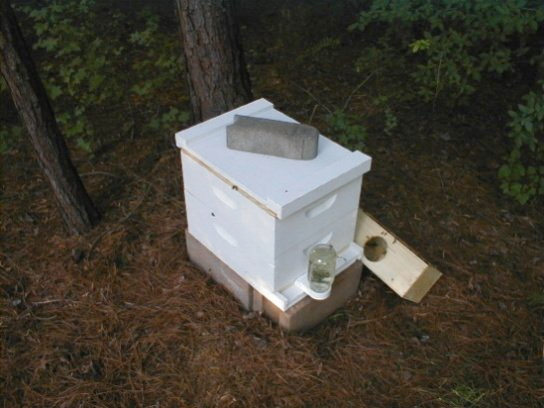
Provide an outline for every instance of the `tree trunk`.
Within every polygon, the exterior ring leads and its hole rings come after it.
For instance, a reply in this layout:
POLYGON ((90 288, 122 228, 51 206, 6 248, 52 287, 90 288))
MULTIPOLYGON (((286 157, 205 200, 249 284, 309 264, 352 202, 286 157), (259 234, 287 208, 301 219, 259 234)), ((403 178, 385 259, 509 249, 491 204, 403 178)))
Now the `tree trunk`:
POLYGON ((70 158, 68 150, 59 129, 47 95, 38 75, 14 14, 7 0, 0 0, 0 71, 9 86, 14 103, 30 137, 33 146, 36 152, 40 166, 51 185, 65 223, 70 234, 80 234, 86 231, 96 224, 99 219, 99 214, 87 193, 70 158))
POLYGON ((235 18, 233 0, 176 0, 179 14, 183 47, 193 114, 195 121, 205 120, 248 102, 252 99, 249 77, 245 64, 239 38, 238 27, 235 18))

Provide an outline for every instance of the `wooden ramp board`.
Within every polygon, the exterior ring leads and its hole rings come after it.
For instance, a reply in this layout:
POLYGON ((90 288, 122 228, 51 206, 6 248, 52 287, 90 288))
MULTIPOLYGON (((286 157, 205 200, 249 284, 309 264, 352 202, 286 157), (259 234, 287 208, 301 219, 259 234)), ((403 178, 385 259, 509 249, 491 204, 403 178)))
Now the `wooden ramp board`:
POLYGON ((418 303, 438 280, 442 274, 435 268, 427 263, 418 256, 405 244, 392 233, 379 224, 375 219, 363 210, 359 210, 358 214, 355 241, 359 245, 363 248, 363 264, 369 269, 402 298, 418 303))

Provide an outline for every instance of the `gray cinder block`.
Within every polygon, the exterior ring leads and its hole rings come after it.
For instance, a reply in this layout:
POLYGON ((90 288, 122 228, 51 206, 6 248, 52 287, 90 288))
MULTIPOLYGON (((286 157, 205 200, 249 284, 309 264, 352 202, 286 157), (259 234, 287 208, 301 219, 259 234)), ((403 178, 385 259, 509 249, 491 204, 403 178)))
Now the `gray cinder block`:
POLYGON ((225 287, 233 296, 237 298, 242 305, 246 310, 250 310, 253 302, 253 288, 235 272, 218 258, 206 247, 186 230, 186 241, 187 251, 189 258, 193 263, 210 276, 217 282, 225 287))
POLYGON ((311 160, 317 156, 318 147, 319 131, 312 126, 260 118, 236 115, 235 122, 231 125, 227 126, 227 147, 231 149, 249 152, 264 154, 299 160, 311 160))

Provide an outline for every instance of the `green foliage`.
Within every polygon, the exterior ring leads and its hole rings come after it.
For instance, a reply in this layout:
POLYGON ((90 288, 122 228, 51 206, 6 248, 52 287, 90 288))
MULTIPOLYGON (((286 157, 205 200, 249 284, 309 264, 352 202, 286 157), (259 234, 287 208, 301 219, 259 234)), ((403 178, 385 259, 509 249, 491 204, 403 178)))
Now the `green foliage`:
POLYGON ((160 30, 159 17, 148 12, 143 12, 141 17, 144 19, 144 30, 132 32, 128 39, 129 43, 139 50, 141 54, 133 60, 132 69, 135 76, 131 85, 130 90, 132 93, 144 99, 153 99, 160 92, 165 92, 176 82, 182 80, 182 64, 181 53, 175 36, 166 36, 160 30))
POLYGON ((163 129, 167 129, 172 130, 179 129, 180 124, 187 123, 191 117, 187 111, 182 111, 175 107, 170 107, 167 111, 161 114, 155 115, 151 120, 148 125, 149 128, 158 131, 163 129))
POLYGON ((386 106, 384 112, 385 117, 384 124, 384 132, 388 135, 392 135, 393 131, 398 125, 398 121, 397 117, 393 112, 389 106, 386 106))
MULTIPOLYGON (((182 68, 183 64, 178 42, 176 36, 168 36, 160 31, 160 22, 158 16, 144 11, 140 17, 144 19, 143 30, 133 32, 129 37, 129 43, 140 50, 140 54, 132 63, 133 79, 130 87, 131 99, 136 105, 151 107, 150 118, 145 127, 158 132, 171 131, 189 121, 189 114, 172 106, 159 110, 155 109, 157 99, 161 96, 168 99, 173 85, 183 81, 182 68)), ((175 98, 171 97, 169 103, 176 103, 175 98)))
MULTIPOLYGON (((484 77, 492 78, 519 69, 518 63, 542 63, 541 46, 531 46, 535 41, 537 29, 544 20, 544 3, 536 0, 508 0, 499 2, 492 0, 465 1, 461 0, 374 0, 368 9, 360 13, 357 20, 350 28, 366 31, 376 30, 380 32, 375 45, 365 48, 356 65, 357 71, 363 71, 365 66, 377 66, 383 75, 398 71, 392 63, 405 67, 406 74, 413 83, 416 96, 434 105, 439 102, 452 106, 466 102, 467 97, 475 93, 484 77), (401 55, 397 55, 398 50, 402 50, 401 55)), ((512 151, 499 171, 502 191, 523 204, 535 197, 544 194, 544 95, 540 92, 531 92, 523 98, 523 104, 518 105, 518 110, 510 112, 509 136, 513 143, 512 151)), ((384 104, 385 130, 388 134, 397 124, 393 113, 384 104)), ((414 96, 402 91, 396 95, 396 99, 408 99, 414 96)))
POLYGON ((530 307, 539 308, 544 306, 544 293, 542 292, 533 292, 528 296, 527 300, 530 307))
POLYGON ((415 53, 429 49, 431 45, 431 43, 430 39, 420 39, 416 40, 410 44, 410 48, 413 53, 415 53))
POLYGON ((479 407, 483 402, 487 393, 484 389, 475 388, 469 385, 459 385, 452 389, 450 393, 441 399, 447 403, 449 407, 456 408, 460 408, 479 407))
POLYGON ((23 128, 18 125, 12 125, 0 124, 0 154, 3 154, 11 150, 17 140, 20 139, 23 133, 23 128))
POLYGON ((332 49, 338 48, 340 45, 340 38, 336 37, 325 37, 318 41, 314 45, 307 48, 296 57, 295 64, 299 64, 305 62, 309 57, 314 58, 319 55, 322 51, 332 49))
MULTIPOLYGON (((70 138, 76 138, 78 145, 86 151, 91 151, 91 143, 95 138, 96 130, 89 113, 100 107, 120 103, 124 94, 122 82, 118 74, 116 64, 124 50, 121 40, 108 34, 98 18, 94 1, 90 0, 79 1, 71 0, 61 2, 55 1, 39 8, 33 5, 22 6, 21 11, 25 13, 32 23, 37 39, 32 48, 38 50, 43 50, 47 56, 44 63, 38 65, 45 88, 56 109, 58 122, 64 134, 70 138)), ((120 15, 112 14, 109 23, 112 31, 120 26, 120 15)))
POLYGON ((363 150, 365 145, 365 141, 367 134, 367 128, 359 123, 361 118, 359 116, 347 113, 344 109, 336 109, 327 115, 326 120, 329 126, 329 132, 330 136, 343 146, 356 150, 363 150))
POLYGON ((539 92, 532 91, 522 97, 524 103, 518 105, 516 110, 507 112, 511 119, 508 125, 510 129, 509 136, 513 143, 513 148, 505 163, 499 170, 499 176, 501 180, 501 187, 504 193, 514 198, 523 205, 536 196, 544 195, 544 82, 541 80, 539 92))
POLYGON ((514 70, 516 61, 522 57, 531 58, 530 49, 526 44, 530 36, 536 32, 539 25, 544 19, 544 3, 534 0, 509 0, 498 2, 494 0, 476 0, 472 1, 456 0, 419 0, 411 1, 375 0, 369 9, 360 13, 357 21, 349 28, 363 30, 367 30, 370 25, 380 24, 384 25, 380 45, 385 45, 405 50, 403 60, 397 62, 405 64, 416 87, 418 95, 426 101, 436 101, 439 96, 443 96, 446 102, 452 104, 463 102, 465 97, 475 92, 478 84, 485 73, 500 74, 514 70))
POLYGON ((391 108, 388 103, 389 99, 385 96, 380 96, 373 100, 372 104, 383 111, 384 117, 384 126, 383 130, 386 135, 391 136, 398 125, 398 119, 397 117, 391 108))
MULTIPOLYGON (((80 148, 91 153, 100 138, 96 124, 98 115, 120 109, 133 112, 137 109, 144 121, 146 128, 159 132, 171 131, 174 125, 178 127, 188 120, 188 115, 170 106, 164 107, 164 100, 169 105, 177 102, 176 97, 167 98, 172 92, 173 84, 179 83, 181 78, 181 56, 175 35, 168 36, 161 32, 159 17, 145 11, 131 20, 125 15, 109 11, 107 19, 103 19, 103 13, 95 0, 67 0, 48 2, 42 5, 30 4, 18 7, 31 24, 36 38, 34 49, 41 51, 37 66, 42 80, 55 109, 57 120, 64 135, 73 139, 80 148), (131 30, 132 24, 143 29, 131 30)), ((120 115, 118 129, 132 128, 136 119, 136 115, 120 115)))

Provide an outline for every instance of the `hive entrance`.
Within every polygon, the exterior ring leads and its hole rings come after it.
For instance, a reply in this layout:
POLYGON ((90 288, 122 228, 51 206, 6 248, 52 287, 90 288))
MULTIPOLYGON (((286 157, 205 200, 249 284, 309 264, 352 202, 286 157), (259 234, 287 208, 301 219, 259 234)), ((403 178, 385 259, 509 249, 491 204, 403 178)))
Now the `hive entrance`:
POLYGON ((377 262, 381 260, 386 256, 387 252, 387 242, 381 237, 376 236, 371 238, 365 243, 364 248, 364 255, 368 260, 373 262, 377 262))

